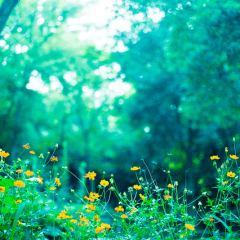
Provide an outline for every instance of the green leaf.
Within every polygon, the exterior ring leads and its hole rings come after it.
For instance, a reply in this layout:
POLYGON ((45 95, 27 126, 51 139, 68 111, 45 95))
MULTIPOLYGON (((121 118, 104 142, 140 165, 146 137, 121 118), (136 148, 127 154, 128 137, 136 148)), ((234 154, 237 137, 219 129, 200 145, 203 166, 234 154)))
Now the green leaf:
POLYGON ((10 229, 9 228, 9 226, 0 226, 0 230, 2 231, 10 229))
POLYGON ((4 179, 6 180, 1 180, 0 182, 0 186, 6 187, 10 187, 14 186, 14 180, 10 179, 4 179))
POLYGON ((17 223, 22 212, 25 206, 25 203, 21 203, 19 207, 15 216, 14 222, 13 223, 12 232, 10 238, 10 240, 12 240, 14 236, 15 231, 17 224, 17 223))
POLYGON ((232 233, 232 232, 228 225, 219 218, 213 215, 208 215, 209 219, 210 217, 214 218, 223 224, 226 229, 231 233, 232 233))

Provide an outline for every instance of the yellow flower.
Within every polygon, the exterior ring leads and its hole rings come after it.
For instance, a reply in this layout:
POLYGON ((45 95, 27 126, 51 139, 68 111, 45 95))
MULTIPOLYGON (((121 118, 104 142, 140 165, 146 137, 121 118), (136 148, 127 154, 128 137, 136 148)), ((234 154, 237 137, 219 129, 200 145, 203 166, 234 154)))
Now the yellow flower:
POLYGON ((78 221, 74 219, 71 219, 70 222, 72 223, 76 223, 78 221))
POLYGON ((90 210, 95 210, 96 208, 97 207, 91 204, 86 206, 88 207, 86 208, 92 209, 90 210))
POLYGON ((18 227, 19 225, 20 224, 25 225, 20 221, 18 219, 18 227))
POLYGON ((0 187, 0 192, 5 192, 5 187, 1 186, 0 187))
POLYGON ((215 220, 210 216, 208 220, 208 221, 213 222, 215 220))
POLYGON ((228 172, 227 175, 229 177, 235 177, 237 175, 231 171, 232 172, 228 172))
POLYGON ((33 155, 36 153, 33 151, 28 152, 33 155))
POLYGON ((100 232, 104 232, 105 231, 104 228, 98 226, 95 230, 95 232, 96 234, 100 232))
POLYGON ((94 199, 86 196, 83 198, 86 199, 89 201, 94 202, 94 199))
POLYGON ((89 178, 89 180, 95 180, 96 173, 93 171, 92 173, 88 172, 85 176, 85 178, 89 178))
POLYGON ((68 219, 73 217, 74 216, 69 216, 65 214, 68 212, 63 210, 62 213, 61 211, 57 217, 59 219, 68 219))
POLYGON ((109 185, 109 182, 105 180, 101 180, 100 184, 105 187, 109 185))
POLYGON ((167 187, 172 188, 174 188, 174 185, 170 184, 168 184, 167 187))
POLYGON ((115 211, 119 212, 120 211, 124 212, 124 208, 123 210, 122 206, 118 206, 120 207, 116 207, 115 210, 115 211))
POLYGON ((44 179, 42 178, 38 175, 38 178, 42 181, 37 182, 42 185, 43 184, 42 180, 44 179))
POLYGON ((139 195, 143 201, 145 200, 145 196, 144 196, 141 194, 139 194, 139 195))
POLYGON ((95 221, 100 222, 102 220, 100 220, 98 215, 95 215, 94 217, 95 221))
POLYGON ((221 183, 224 185, 225 185, 229 182, 227 181, 221 183))
POLYGON ((143 188, 139 185, 134 185, 133 188, 137 190, 141 190, 143 188))
POLYGON ((102 222, 101 227, 106 228, 109 230, 111 227, 109 224, 103 223, 102 222))
POLYGON ((219 160, 220 158, 219 159, 218 155, 214 156, 211 156, 210 159, 213 160, 219 160))
POLYGON ((98 193, 94 193, 90 192, 90 198, 96 199, 99 198, 99 194, 98 193))
POLYGON ((7 158, 10 154, 8 152, 2 151, 1 150, 0 156, 3 156, 1 157, 7 158))
POLYGON ((34 174, 32 171, 28 170, 25 172, 24 172, 28 177, 31 176, 35 175, 34 174))
POLYGON ((137 209, 135 208, 133 209, 132 209, 130 213, 131 215, 135 212, 136 212, 137 209))
POLYGON ((240 158, 235 155, 230 155, 230 159, 231 158, 236 160, 240 158))
POLYGON ((29 149, 30 149, 29 143, 25 144, 27 145, 23 145, 24 148, 29 149))
POLYGON ((18 180, 14 182, 14 186, 23 187, 25 187, 25 184, 20 180, 18 180))
POLYGON ((173 197, 169 195, 164 195, 164 199, 167 200, 173 197))
POLYGON ((95 202, 93 201, 99 197, 99 194, 98 193, 94 193, 90 192, 90 196, 89 197, 85 196, 84 199, 87 199, 88 201, 95 202))
POLYGON ((57 183, 58 187, 60 187, 61 183, 59 178, 55 178, 55 182, 57 183))
POLYGON ((54 156, 51 158, 51 161, 58 161, 58 158, 54 156))
POLYGON ((15 201, 16 204, 18 204, 22 202, 22 200, 19 200, 15 201))
POLYGON ((57 188, 55 187, 51 187, 50 190, 55 190, 57 188))
POLYGON ((140 169, 140 167, 135 167, 137 166, 131 168, 132 171, 136 171, 140 169))
POLYGON ((121 218, 128 218, 127 215, 123 214, 122 216, 121 214, 121 218))
POLYGON ((71 229, 72 232, 73 230, 73 228, 69 228, 71 229))
POLYGON ((22 173, 24 171, 21 169, 16 170, 17 173, 22 173))
POLYGON ((194 226, 190 224, 185 224, 185 226, 187 229, 192 231, 195 230, 194 226))
POLYGON ((180 237, 182 238, 186 235, 183 234, 181 234, 180 237))
POLYGON ((86 223, 90 222, 89 221, 86 217, 80 217, 80 221, 82 221, 86 223))

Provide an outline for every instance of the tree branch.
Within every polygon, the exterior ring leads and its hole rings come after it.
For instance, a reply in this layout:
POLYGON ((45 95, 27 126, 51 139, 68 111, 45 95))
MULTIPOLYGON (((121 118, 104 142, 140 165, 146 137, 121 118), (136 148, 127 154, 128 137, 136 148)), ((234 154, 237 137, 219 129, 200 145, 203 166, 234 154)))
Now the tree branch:
POLYGON ((20 0, 4 0, 4 1, 1 6, 0 9, 0 35, 2 31, 3 30, 10 15, 12 11, 16 5, 19 1, 20 0))

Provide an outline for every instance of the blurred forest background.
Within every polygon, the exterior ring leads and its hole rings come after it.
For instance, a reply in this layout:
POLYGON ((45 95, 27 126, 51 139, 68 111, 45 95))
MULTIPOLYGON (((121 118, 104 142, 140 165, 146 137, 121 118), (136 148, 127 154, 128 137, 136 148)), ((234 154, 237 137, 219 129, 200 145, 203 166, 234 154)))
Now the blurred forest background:
MULTIPOLYGON (((109 178, 113 173, 121 191, 135 183, 134 174, 129 170, 133 165, 142 167, 140 174, 144 174, 145 167, 141 159, 145 160, 149 168, 160 187, 166 187, 167 174, 163 171, 169 169, 182 190, 185 186, 196 196, 199 192, 206 191, 215 183, 216 174, 209 156, 219 155, 221 159, 217 162, 219 167, 225 156, 224 148, 228 147, 230 154, 234 154, 232 138, 236 137, 236 145, 239 150, 240 64, 240 5, 239 1, 209 0, 161 0, 101 0, 95 1, 61 0, 11 1, 15 4, 6 23, 0 22, 5 28, 0 27, 0 147, 4 150, 10 152, 9 162, 17 158, 22 149, 22 145, 28 143, 36 153, 35 162, 41 152, 45 156, 58 142, 59 146, 55 155, 59 158, 58 167, 67 166, 81 179, 87 171, 96 171, 99 177, 104 170, 109 178), (100 21, 105 16, 107 21, 100 21)), ((69 189, 82 187, 76 180, 69 178, 65 183, 69 189)), ((0 0, 0 13, 3 13, 4 0, 0 0)), ((20 158, 27 158, 27 154, 20 158)))

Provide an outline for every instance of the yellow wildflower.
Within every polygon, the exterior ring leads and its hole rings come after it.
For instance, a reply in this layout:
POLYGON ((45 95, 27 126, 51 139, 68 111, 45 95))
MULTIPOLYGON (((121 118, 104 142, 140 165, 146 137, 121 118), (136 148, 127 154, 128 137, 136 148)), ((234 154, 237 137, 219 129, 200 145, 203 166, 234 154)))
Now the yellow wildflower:
POLYGON ((235 177, 237 175, 231 171, 227 173, 227 176, 230 177, 235 177))
POLYGON ((124 212, 124 208, 121 207, 123 206, 118 206, 120 207, 117 207, 116 206, 115 211, 119 212, 120 211, 124 212))
POLYGON ((21 169, 16 170, 17 173, 22 173, 24 171, 21 169))
POLYGON ((20 224, 25 225, 20 221, 18 219, 18 227, 19 225, 20 224))
POLYGON ((51 158, 51 161, 58 161, 58 158, 54 156, 51 158))
POLYGON ((211 215, 208 220, 208 221, 213 222, 214 220, 211 215))
POLYGON ((105 180, 101 180, 100 184, 105 187, 109 185, 109 182, 105 180))
POLYGON ((96 210, 96 206, 95 206, 91 204, 86 206, 88 207, 86 208, 89 208, 91 210, 96 210))
POLYGON ((33 151, 28 152, 33 155, 36 153, 33 151))
POLYGON ((1 186, 0 187, 0 192, 5 192, 5 187, 1 186))
POLYGON ((66 215, 67 211, 63 210, 62 213, 61 211, 57 217, 59 219, 68 219, 73 217, 74 216, 70 216, 66 215))
POLYGON ((23 145, 24 148, 29 149, 30 149, 29 143, 25 144, 27 145, 23 145))
POLYGON ((95 229, 95 232, 96 234, 100 232, 104 232, 105 231, 104 228, 103 228, 99 226, 95 229))
POLYGON ((89 221, 86 217, 80 217, 80 221, 82 221, 86 223, 90 222, 89 221))
POLYGON ((132 209, 130 213, 131 215, 135 212, 136 212, 137 209, 135 208, 133 209, 132 209))
POLYGON ((240 158, 235 155, 230 155, 230 159, 231 158, 236 160, 240 158))
POLYGON ((173 197, 169 195, 164 195, 164 199, 167 200, 173 197))
POLYGON ((18 204, 22 202, 22 200, 19 200, 15 201, 16 204, 18 204))
POLYGON ((24 181, 18 180, 14 182, 14 186, 23 187, 25 187, 25 184, 22 182, 24 181))
POLYGON ((74 219, 71 219, 70 222, 72 223, 76 223, 78 221, 74 219))
POLYGON ((2 151, 1 150, 0 156, 6 158, 10 155, 8 152, 2 151))
POLYGON ((34 174, 32 171, 28 170, 25 172, 24 172, 28 177, 31 176, 35 175, 34 174))
POLYGON ((174 188, 174 185, 170 184, 168 184, 167 187, 170 188, 174 188))
POLYGON ((227 181, 221 183, 224 185, 225 185, 229 182, 227 181))
POLYGON ((96 173, 94 171, 91 173, 92 172, 88 172, 85 176, 85 178, 89 178, 89 180, 95 180, 96 173))
POLYGON ((220 158, 219 159, 218 155, 214 156, 211 156, 210 159, 213 160, 219 160, 220 158))
POLYGON ((109 230, 111 227, 109 224, 103 223, 102 222, 101 227, 106 228, 109 230))
POLYGON ((61 183, 59 178, 55 178, 55 182, 57 183, 58 187, 60 187, 61 183))
POLYGON ((42 180, 44 179, 42 178, 38 175, 38 178, 42 181, 37 182, 42 185, 43 184, 42 180))
POLYGON ((137 190, 141 190, 143 188, 139 185, 134 185, 133 188, 137 190))
POLYGON ((121 214, 121 218, 128 218, 127 215, 123 214, 122 216, 121 214))
POLYGON ((145 200, 145 196, 141 194, 139 194, 140 198, 144 201, 145 200))
POLYGON ((192 231, 195 230, 194 226, 190 224, 185 224, 185 226, 187 229, 192 231))
POLYGON ((131 168, 132 171, 136 171, 140 169, 140 167, 135 167, 137 166, 131 168))
POLYGON ((102 220, 100 220, 98 215, 95 215, 94 217, 95 221, 100 222, 102 220))
POLYGON ((57 188, 55 187, 51 187, 50 190, 55 190, 57 188))

